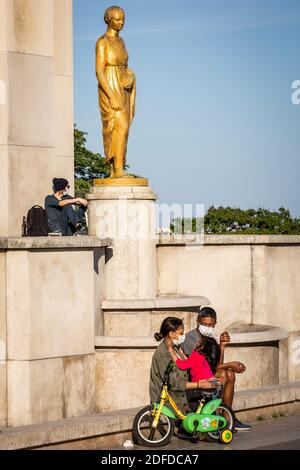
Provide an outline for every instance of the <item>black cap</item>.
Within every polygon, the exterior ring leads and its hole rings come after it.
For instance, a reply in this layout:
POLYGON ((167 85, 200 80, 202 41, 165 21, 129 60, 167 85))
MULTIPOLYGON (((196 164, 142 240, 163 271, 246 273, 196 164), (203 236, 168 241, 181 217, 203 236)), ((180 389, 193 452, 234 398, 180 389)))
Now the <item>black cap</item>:
POLYGON ((62 190, 66 188, 69 184, 69 183, 66 179, 62 178, 54 178, 53 181, 53 186, 54 192, 57 192, 62 190))

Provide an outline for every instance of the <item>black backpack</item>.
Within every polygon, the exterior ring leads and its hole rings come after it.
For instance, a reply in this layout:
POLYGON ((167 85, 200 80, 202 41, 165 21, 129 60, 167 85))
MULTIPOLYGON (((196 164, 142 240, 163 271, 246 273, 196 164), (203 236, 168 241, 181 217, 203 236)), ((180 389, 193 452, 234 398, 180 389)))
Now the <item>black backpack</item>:
MULTIPOLYGON (((35 205, 28 212, 27 216, 26 225, 25 236, 32 237, 48 236, 49 230, 47 213, 45 209, 41 206, 35 205)), ((24 229, 23 232, 24 234, 24 229)))

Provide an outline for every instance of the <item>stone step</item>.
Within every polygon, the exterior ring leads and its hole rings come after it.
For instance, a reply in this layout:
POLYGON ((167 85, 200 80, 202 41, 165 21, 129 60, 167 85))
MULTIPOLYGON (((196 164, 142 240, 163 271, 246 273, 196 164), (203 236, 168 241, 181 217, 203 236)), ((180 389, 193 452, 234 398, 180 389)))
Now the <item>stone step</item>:
MULTIPOLYGON (((0 450, 12 450, 33 448, 86 449, 90 448, 109 449, 116 444, 120 444, 130 437, 133 419, 140 408, 130 409, 92 415, 16 428, 3 428, 0 432, 0 450)), ((253 390, 247 390, 235 393, 234 409, 239 412, 255 411, 256 416, 260 416, 269 409, 271 416, 276 406, 280 411, 280 407, 287 405, 297 407, 300 401, 300 381, 291 383, 253 390)))
POLYGON ((191 296, 169 295, 162 295, 152 299, 133 299, 111 300, 103 300, 101 306, 102 310, 117 311, 117 312, 122 311, 130 312, 134 313, 135 310, 141 311, 142 310, 148 310, 171 309, 175 310, 178 309, 198 308, 204 305, 210 305, 210 301, 204 296, 191 296))
MULTIPOLYGON (((282 328, 270 326, 256 325, 256 328, 251 326, 245 325, 245 331, 237 328, 230 332, 231 341, 229 347, 239 344, 245 344, 260 343, 262 344, 276 342, 287 339, 289 335, 288 331, 282 328)), ((128 347, 141 348, 156 348, 159 343, 151 336, 95 336, 95 348, 124 348, 128 347)))

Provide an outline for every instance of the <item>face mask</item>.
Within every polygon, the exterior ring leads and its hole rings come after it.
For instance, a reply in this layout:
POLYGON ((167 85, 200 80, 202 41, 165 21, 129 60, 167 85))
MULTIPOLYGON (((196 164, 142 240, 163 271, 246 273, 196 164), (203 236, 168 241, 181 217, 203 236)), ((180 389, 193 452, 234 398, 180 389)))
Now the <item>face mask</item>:
POLYGON ((177 338, 179 339, 173 339, 173 341, 174 345, 179 346, 181 346, 179 345, 185 342, 185 334, 182 335, 177 338))
POLYGON ((204 336, 207 337, 214 337, 214 333, 215 329, 214 327, 209 327, 202 325, 200 325, 199 328, 200 333, 204 336))

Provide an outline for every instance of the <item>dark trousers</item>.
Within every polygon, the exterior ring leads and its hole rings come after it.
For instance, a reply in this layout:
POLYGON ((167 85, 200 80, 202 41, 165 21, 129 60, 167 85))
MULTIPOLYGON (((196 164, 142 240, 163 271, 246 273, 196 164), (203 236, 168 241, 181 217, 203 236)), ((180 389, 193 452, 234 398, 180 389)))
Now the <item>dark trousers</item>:
POLYGON ((71 205, 63 206, 60 216, 60 220, 61 232, 63 236, 72 236, 76 231, 76 227, 78 223, 85 222, 85 217, 86 207, 81 206, 75 211, 71 205))

